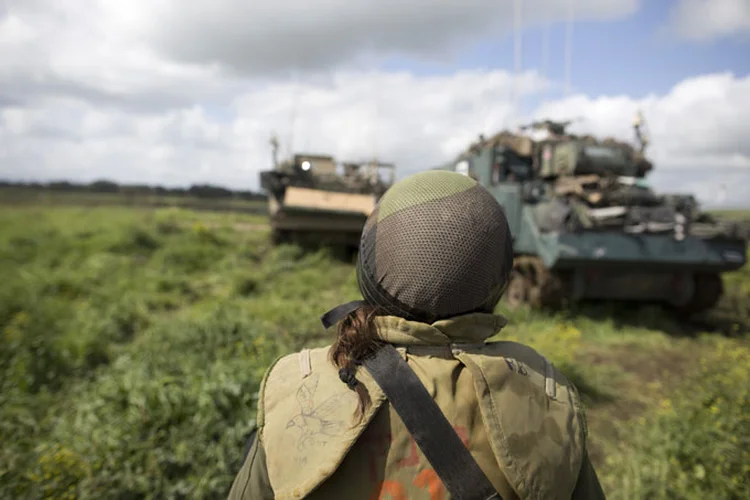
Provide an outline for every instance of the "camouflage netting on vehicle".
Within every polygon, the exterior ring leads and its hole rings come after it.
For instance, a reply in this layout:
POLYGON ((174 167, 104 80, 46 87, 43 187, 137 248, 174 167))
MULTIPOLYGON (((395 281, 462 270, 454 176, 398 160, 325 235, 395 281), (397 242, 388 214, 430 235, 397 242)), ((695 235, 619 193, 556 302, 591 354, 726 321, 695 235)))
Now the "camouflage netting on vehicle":
POLYGON ((366 301, 383 309, 388 313, 408 319, 431 323, 440 319, 473 312, 491 312, 500 299, 509 279, 513 261, 512 241, 508 223, 502 208, 486 189, 470 178, 453 172, 429 171, 411 176, 395 184, 383 197, 365 225, 361 239, 357 273, 360 289, 366 301))
POLYGON ((629 183, 621 178, 591 175, 558 178, 548 198, 536 204, 533 213, 541 231, 576 231, 580 230, 595 231, 621 230, 628 233, 674 233, 678 239, 691 235, 706 239, 715 238, 747 238, 750 234, 741 224, 729 221, 720 221, 701 211, 694 197, 681 195, 658 195, 648 187, 629 183))
POLYGON ((387 190, 388 185, 379 179, 372 180, 359 176, 344 177, 335 173, 314 174, 302 172, 294 172, 290 173, 284 172, 269 171, 261 173, 261 186, 278 198, 282 197, 285 189, 290 186, 338 192, 381 195, 387 190))

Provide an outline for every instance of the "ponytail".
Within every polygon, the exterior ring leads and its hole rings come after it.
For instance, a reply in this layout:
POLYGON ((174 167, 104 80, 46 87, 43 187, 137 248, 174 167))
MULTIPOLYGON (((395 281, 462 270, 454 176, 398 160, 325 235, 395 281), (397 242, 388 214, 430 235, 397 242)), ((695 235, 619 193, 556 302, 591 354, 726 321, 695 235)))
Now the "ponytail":
POLYGON ((364 358, 376 351, 380 343, 374 319, 376 315, 376 309, 370 306, 361 306, 349 314, 339 323, 336 340, 330 350, 330 360, 339 370, 339 378, 356 392, 359 400, 357 408, 354 415, 357 422, 361 421, 367 408, 371 403, 371 398, 365 386, 356 380, 356 373, 357 367, 364 358))

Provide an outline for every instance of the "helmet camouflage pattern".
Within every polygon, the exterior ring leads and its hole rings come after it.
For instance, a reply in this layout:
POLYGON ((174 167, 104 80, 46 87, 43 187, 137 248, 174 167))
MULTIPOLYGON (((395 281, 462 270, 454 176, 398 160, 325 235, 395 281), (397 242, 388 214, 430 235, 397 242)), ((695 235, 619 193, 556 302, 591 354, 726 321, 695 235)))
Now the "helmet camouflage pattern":
POLYGON ((360 290, 366 302, 389 314, 416 321, 431 323, 441 319, 474 312, 492 312, 507 286, 512 268, 513 256, 511 233, 502 207, 485 188, 469 177, 453 172, 436 170, 419 173, 408 177, 393 185, 382 197, 363 228, 357 265, 357 277, 360 290))

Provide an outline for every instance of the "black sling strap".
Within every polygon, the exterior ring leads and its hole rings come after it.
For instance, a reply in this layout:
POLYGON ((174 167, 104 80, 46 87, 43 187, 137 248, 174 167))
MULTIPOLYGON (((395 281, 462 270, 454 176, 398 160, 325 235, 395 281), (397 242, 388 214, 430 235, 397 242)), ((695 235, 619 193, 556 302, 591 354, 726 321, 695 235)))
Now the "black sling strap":
POLYGON ((418 445, 444 484, 452 498, 459 500, 501 500, 501 498, 462 442, 438 406, 433 400, 420 380, 392 345, 386 343, 374 356, 364 360, 362 364, 366 367, 400 417, 418 445))
POLYGON ((321 317, 321 321, 325 329, 327 329, 360 307, 367 305, 367 301, 355 300, 338 306, 327 312, 321 317))

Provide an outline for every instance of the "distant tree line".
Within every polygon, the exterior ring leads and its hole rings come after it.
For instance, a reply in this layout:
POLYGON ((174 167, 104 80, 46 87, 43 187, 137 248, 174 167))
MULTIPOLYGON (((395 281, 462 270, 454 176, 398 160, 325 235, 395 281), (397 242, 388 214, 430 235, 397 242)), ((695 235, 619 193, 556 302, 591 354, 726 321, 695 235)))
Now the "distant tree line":
POLYGON ((77 183, 66 181, 57 181, 44 183, 34 182, 17 182, 0 180, 0 188, 18 188, 42 191, 106 193, 114 193, 138 195, 177 196, 214 199, 231 198, 247 200, 266 200, 266 195, 252 191, 236 191, 208 184, 191 185, 187 188, 168 188, 160 186, 154 186, 135 184, 127 185, 105 180, 99 180, 89 183, 77 183))

